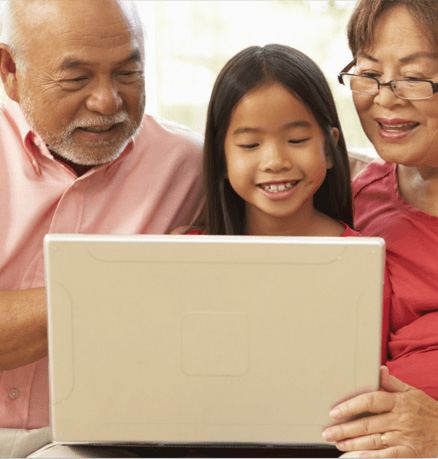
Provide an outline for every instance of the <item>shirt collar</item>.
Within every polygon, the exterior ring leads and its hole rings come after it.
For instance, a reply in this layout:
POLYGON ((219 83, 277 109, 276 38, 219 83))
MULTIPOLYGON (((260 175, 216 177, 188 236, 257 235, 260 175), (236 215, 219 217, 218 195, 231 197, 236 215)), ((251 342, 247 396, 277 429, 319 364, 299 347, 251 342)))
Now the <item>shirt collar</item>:
MULTIPOLYGON (((46 145, 40 136, 34 131, 32 129, 26 119, 19 104, 9 99, 5 103, 5 108, 7 113, 10 117, 11 124, 16 126, 22 140, 26 156, 36 175, 41 176, 41 170, 38 161, 38 154, 54 159, 46 145)), ((99 169, 106 168, 105 175, 117 164, 133 151, 134 145, 134 139, 132 139, 117 159, 108 164, 92 169, 97 171, 99 169)))
POLYGON ((5 102, 5 111, 9 118, 11 125, 16 127, 21 138, 25 153, 27 158, 35 173, 39 176, 42 174, 38 163, 36 154, 38 149, 38 145, 42 145, 44 144, 41 138, 31 130, 30 126, 26 120, 22 111, 18 103, 15 102, 9 99, 5 102))

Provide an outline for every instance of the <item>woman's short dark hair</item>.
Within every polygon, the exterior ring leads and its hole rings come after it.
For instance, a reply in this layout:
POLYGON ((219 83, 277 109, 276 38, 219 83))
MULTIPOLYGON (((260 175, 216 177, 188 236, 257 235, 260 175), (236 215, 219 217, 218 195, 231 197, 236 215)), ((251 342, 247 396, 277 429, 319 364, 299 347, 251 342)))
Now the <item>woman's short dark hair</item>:
POLYGON ((352 227, 352 203, 349 165, 346 147, 335 105, 329 86, 321 70, 309 57, 297 50, 284 45, 272 44, 264 47, 254 46, 245 49, 229 60, 218 76, 213 89, 208 110, 204 151, 204 188, 206 203, 199 222, 203 221, 207 234, 243 234, 245 229, 245 202, 233 189, 225 177, 226 167, 224 147, 225 139, 233 110, 242 98, 250 92, 266 84, 278 82, 305 104, 312 114, 324 134, 327 154, 331 159, 333 167, 327 171, 326 177, 321 187, 314 195, 314 205, 316 209, 337 220, 341 220, 352 227), (339 129, 339 143, 334 142, 332 135, 332 127, 339 129))
POLYGON ((349 46, 355 58, 360 51, 372 48, 374 40, 374 32, 376 23, 383 13, 392 8, 399 6, 404 6, 411 13, 413 19, 421 30, 424 31, 425 35, 434 46, 438 46, 438 0, 359 0, 351 17, 348 26, 347 33, 349 46))

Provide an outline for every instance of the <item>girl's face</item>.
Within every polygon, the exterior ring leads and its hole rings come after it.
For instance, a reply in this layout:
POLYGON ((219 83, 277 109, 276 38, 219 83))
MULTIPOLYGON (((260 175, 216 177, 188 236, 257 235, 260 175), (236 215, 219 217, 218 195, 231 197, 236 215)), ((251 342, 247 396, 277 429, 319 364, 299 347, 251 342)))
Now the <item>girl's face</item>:
MULTIPOLYGON (((277 82, 267 84, 256 90, 247 94, 238 104, 233 111, 225 139, 225 153, 227 168, 227 176, 233 189, 246 203, 247 231, 251 234, 264 234, 263 228, 270 228, 271 233, 276 224, 305 227, 316 211, 313 206, 313 196, 325 179, 327 169, 333 166, 326 155, 324 135, 318 124, 304 104, 290 93, 284 86, 277 82)), ((338 132, 335 128, 334 136, 337 141, 338 132)))
MULTIPOLYGON (((387 87, 382 87, 376 96, 353 94, 353 99, 364 130, 381 157, 388 161, 410 166, 421 166, 438 167, 438 95, 434 94, 431 98, 423 100, 404 100, 399 98, 387 87)), ((383 83, 395 79, 425 79, 438 82, 438 51, 427 39, 423 31, 419 29, 405 6, 395 6, 384 13, 376 24, 372 49, 364 50, 358 54, 357 63, 354 73, 373 76, 383 83)))

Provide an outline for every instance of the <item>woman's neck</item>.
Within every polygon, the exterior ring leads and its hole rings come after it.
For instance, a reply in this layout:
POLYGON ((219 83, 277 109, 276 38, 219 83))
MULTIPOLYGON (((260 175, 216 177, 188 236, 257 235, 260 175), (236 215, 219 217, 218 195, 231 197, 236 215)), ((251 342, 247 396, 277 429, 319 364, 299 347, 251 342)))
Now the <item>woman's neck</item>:
POLYGON ((402 197, 410 204, 421 211, 434 216, 438 216, 438 169, 430 167, 410 167, 402 165, 397 165, 397 177, 399 190, 402 197))

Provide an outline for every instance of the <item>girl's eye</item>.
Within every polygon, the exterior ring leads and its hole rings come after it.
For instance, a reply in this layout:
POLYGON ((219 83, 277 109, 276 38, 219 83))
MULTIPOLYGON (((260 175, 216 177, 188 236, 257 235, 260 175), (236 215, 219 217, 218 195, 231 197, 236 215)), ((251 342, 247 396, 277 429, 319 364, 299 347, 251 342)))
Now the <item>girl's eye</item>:
POLYGON ((240 147, 246 149, 251 149, 256 147, 260 145, 256 143, 252 144, 247 144, 237 145, 240 147))
POLYGON ((310 138, 294 139, 289 140, 289 143, 296 144, 304 143, 305 142, 311 138, 309 137, 310 138))

